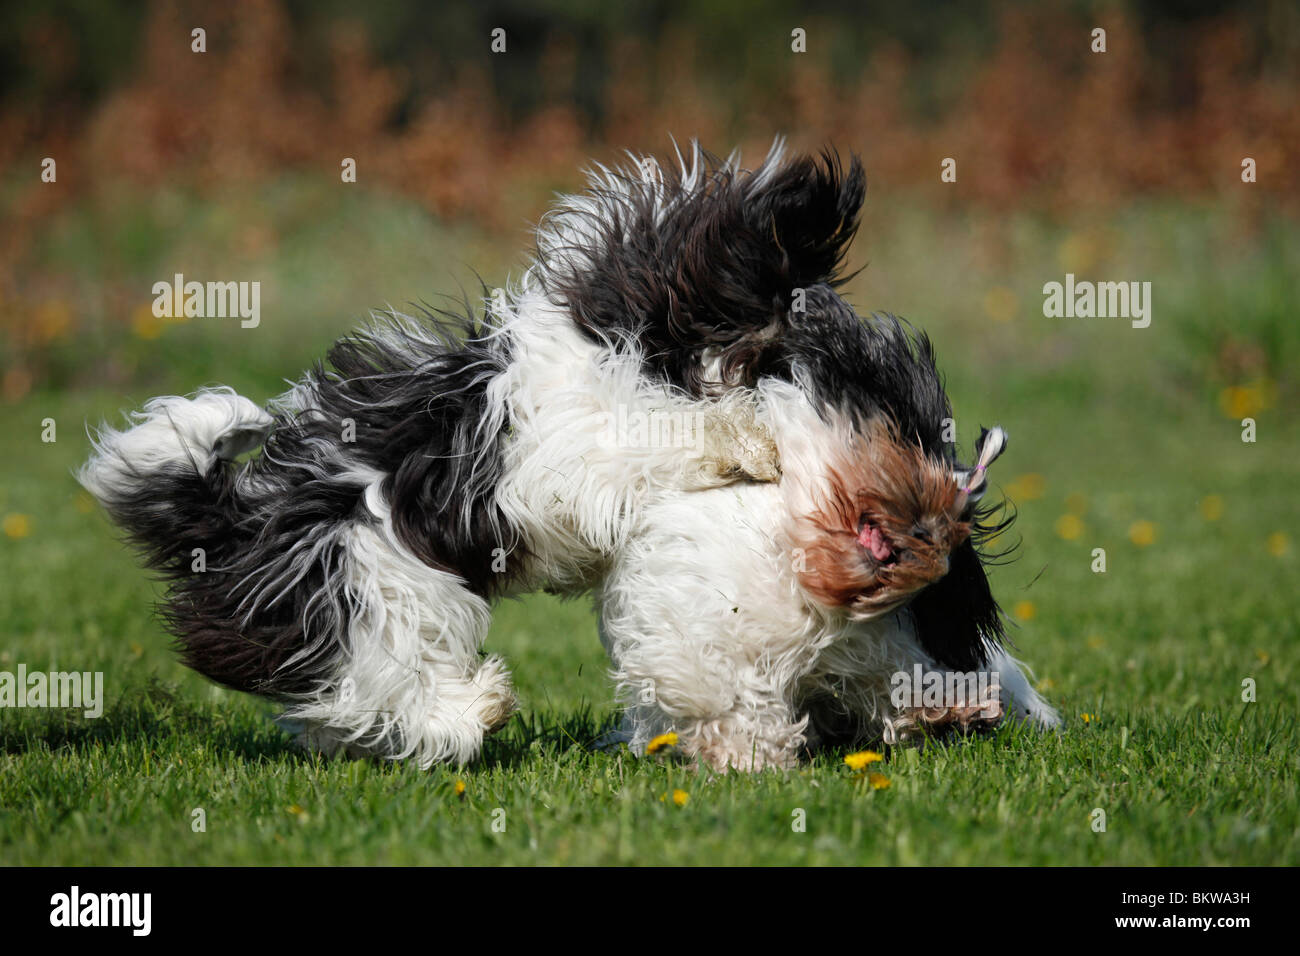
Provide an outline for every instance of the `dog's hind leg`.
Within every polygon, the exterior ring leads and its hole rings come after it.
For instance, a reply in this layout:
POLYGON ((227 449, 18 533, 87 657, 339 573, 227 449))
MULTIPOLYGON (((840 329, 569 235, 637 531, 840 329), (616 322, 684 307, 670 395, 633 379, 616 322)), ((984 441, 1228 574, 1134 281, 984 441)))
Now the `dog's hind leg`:
POLYGON ((346 553, 349 624, 333 674, 313 695, 292 705, 281 720, 286 729, 297 730, 304 745, 327 752, 415 759, 423 768, 442 761, 464 763, 478 755, 484 736, 505 723, 516 706, 509 675, 500 657, 482 657, 480 650, 490 622, 488 601, 469 590, 458 576, 426 565, 400 545, 387 522, 382 525, 358 524, 349 529, 346 553))

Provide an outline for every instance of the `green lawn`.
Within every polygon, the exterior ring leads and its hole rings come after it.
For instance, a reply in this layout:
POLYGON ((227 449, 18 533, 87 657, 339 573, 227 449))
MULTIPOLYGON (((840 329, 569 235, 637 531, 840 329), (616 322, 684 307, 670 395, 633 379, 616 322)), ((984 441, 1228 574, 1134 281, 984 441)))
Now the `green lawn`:
POLYGON ((52 221, 33 253, 77 304, 80 331, 50 358, 48 385, 0 408, 5 454, 0 463, 0 669, 103 671, 109 706, 97 721, 59 711, 0 710, 0 862, 25 864, 410 863, 756 863, 1293 864, 1300 862, 1297 561, 1297 316, 1300 249, 1294 223, 1247 210, 1150 204, 1062 223, 1025 214, 939 215, 874 196, 854 261, 871 265, 851 287, 856 304, 903 313, 934 334, 966 444, 981 423, 1007 426, 1012 444, 994 472, 1020 511, 1018 560, 993 572, 995 591, 1020 620, 1015 642, 1067 722, 1059 736, 1005 729, 993 737, 898 751, 880 768, 891 785, 873 790, 832 754, 795 772, 716 776, 676 762, 591 751, 587 745, 615 715, 589 604, 536 597, 501 605, 489 644, 513 663, 523 710, 474 766, 429 771, 378 762, 327 761, 297 752, 268 720, 268 704, 216 688, 178 666, 150 609, 154 588, 68 474, 88 450, 83 427, 153 395, 223 380, 262 400, 367 310, 474 286, 473 268, 494 284, 519 260, 510 243, 442 227, 393 199, 284 182, 242 201, 120 197, 113 209, 75 210, 52 221), (262 327, 199 319, 141 339, 123 317, 172 271, 264 280, 262 327), (1140 331, 1117 319, 1044 319, 1041 285, 1064 275, 1154 283, 1154 322, 1140 331), (1241 411, 1257 418, 1258 441, 1241 442, 1241 411), (40 441, 44 418, 57 421, 57 442, 40 441), (1093 548, 1106 549, 1106 573, 1091 571, 1093 548), (1242 702, 1244 679, 1255 681, 1257 702, 1242 702), (1105 833, 1091 828, 1095 808, 1106 811, 1105 833), (207 830, 193 831, 194 809, 203 808, 207 830))

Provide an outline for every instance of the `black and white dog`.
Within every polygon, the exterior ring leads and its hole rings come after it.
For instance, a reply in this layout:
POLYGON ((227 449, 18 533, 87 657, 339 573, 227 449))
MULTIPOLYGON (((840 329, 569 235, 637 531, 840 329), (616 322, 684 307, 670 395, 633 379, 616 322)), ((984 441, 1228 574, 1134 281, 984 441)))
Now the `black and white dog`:
POLYGON ((1012 714, 1048 727, 1058 720, 1001 648, 1003 625, 977 550, 986 467, 1005 444, 1000 428, 981 435, 975 466, 961 467, 942 429, 951 415, 928 340, 888 316, 862 320, 836 292, 843 253, 855 232, 866 183, 856 159, 845 169, 835 156, 787 158, 779 146, 752 172, 694 149, 670 168, 636 157, 626 169, 597 169, 585 194, 562 200, 540 226, 535 264, 477 320, 389 315, 334 346, 326 360, 266 410, 226 389, 150 400, 126 431, 103 430, 80 479, 170 583, 164 613, 186 664, 226 686, 282 701, 285 721, 312 747, 420 761, 469 761, 516 705, 503 661, 481 655, 493 599, 534 589, 594 594, 627 717, 624 735, 635 749, 672 730, 684 751, 719 767, 790 766, 809 745, 897 739, 919 724, 981 724, 1012 714), (896 676, 925 671, 997 673, 992 698, 939 707, 898 702, 896 676))

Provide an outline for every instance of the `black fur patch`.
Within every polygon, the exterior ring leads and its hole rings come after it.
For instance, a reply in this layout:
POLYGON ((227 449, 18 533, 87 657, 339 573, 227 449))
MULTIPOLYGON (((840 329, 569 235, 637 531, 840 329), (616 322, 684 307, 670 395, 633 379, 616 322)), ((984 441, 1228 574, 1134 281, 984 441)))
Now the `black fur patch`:
POLYGON ((969 539, 950 554, 950 569, 947 575, 923 590, 909 603, 922 647, 939 664, 964 672, 984 667, 989 651, 1005 639, 1005 627, 1001 610, 992 594, 988 580, 974 541, 969 539))
POLYGON ((487 595, 507 577, 493 572, 494 548, 511 549, 510 530, 490 499, 502 472, 501 433, 488 425, 486 386, 510 361, 504 340, 479 338, 470 318, 458 328, 441 321, 393 323, 339 341, 327 356, 333 369, 318 366, 294 395, 308 407, 278 415, 258 457, 241 466, 219 459, 201 476, 187 461, 145 476, 138 492, 119 494, 107 505, 112 516, 170 585, 161 615, 174 634, 184 663, 225 686, 278 699, 296 698, 317 689, 346 645, 349 621, 357 609, 344 577, 344 545, 338 537, 349 523, 375 521, 361 498, 374 472, 386 475, 382 485, 398 537, 424 563, 462 576, 477 593, 487 595), (192 570, 194 548, 205 550, 206 571, 192 570), (352 419, 355 441, 344 440, 346 419, 352 419))
POLYGON ((481 338, 470 316, 457 328, 444 321, 429 321, 415 335, 398 322, 340 340, 326 357, 333 370, 316 369, 313 378, 317 416, 310 417, 305 427, 310 433, 330 429, 336 441, 343 419, 355 421, 355 442, 342 447, 346 456, 387 475, 382 490, 391 507, 394 526, 402 543, 428 565, 460 575, 476 593, 487 597, 505 583, 499 556, 509 552, 513 567, 521 555, 515 537, 493 497, 503 471, 502 446, 506 421, 493 426, 487 384, 504 371, 510 360, 505 338, 481 338))
MULTIPOLYGON (((860 423, 882 413, 898 424, 899 434, 912 440, 951 471, 960 469, 953 447, 943 441, 943 421, 953 416, 929 337, 892 315, 877 315, 862 320, 834 290, 825 285, 806 290, 807 313, 792 317, 791 327, 775 354, 769 356, 763 372, 789 379, 797 375, 811 392, 814 405, 825 412, 833 409, 860 423)), ((984 665, 990 648, 1005 640, 1005 626, 1000 609, 991 591, 978 545, 994 532, 1004 529, 1012 519, 990 525, 990 511, 972 513, 973 536, 951 554, 948 575, 918 593, 910 603, 923 649, 940 664, 968 672, 984 665)))
POLYGON ((827 150, 820 158, 803 156, 750 173, 738 172, 705 153, 704 185, 687 192, 679 169, 665 169, 662 192, 630 176, 626 193, 593 193, 602 213, 590 217, 592 248, 549 250, 540 275, 549 295, 568 307, 580 329, 599 341, 633 337, 642 351, 647 373, 697 396, 720 386, 752 385, 767 353, 785 332, 794 291, 819 283, 838 283, 843 255, 856 230, 866 182, 860 163, 853 157, 846 172, 836 154, 827 150), (704 360, 711 353, 721 355, 721 382, 705 381, 704 360), (667 209, 656 220, 655 208, 667 209), (569 268, 569 257, 581 267, 569 268))
POLYGON ((327 674, 340 637, 346 630, 350 609, 341 578, 343 549, 325 537, 329 519, 355 505, 356 493, 318 483, 280 500, 274 508, 240 493, 233 463, 218 461, 202 476, 187 464, 175 464, 150 475, 141 490, 108 503, 110 514, 129 534, 150 567, 160 572, 170 585, 160 615, 174 635, 183 663, 230 688, 282 699, 310 692, 327 674), (203 549, 204 570, 195 570, 195 549, 203 549), (318 539, 322 546, 307 556, 300 548, 318 539))
POLYGON ((951 462, 954 450, 943 442, 943 419, 952 417, 951 407, 935 362, 935 353, 928 337, 893 315, 874 315, 863 320, 831 286, 819 285, 805 290, 806 312, 792 316, 789 332, 768 354, 761 373, 789 380, 798 377, 809 390, 814 405, 824 413, 834 410, 861 425, 881 413, 894 420, 902 437, 912 440, 933 457, 951 462))

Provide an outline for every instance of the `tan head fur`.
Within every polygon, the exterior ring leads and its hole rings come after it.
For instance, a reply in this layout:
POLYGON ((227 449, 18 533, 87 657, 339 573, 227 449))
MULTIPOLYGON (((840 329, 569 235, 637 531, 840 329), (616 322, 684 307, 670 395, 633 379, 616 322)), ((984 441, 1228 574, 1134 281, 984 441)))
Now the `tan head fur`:
POLYGON ((798 572, 802 587, 825 605, 848 608, 855 617, 871 618, 898 606, 917 591, 947 574, 950 553, 969 537, 971 524, 961 519, 967 501, 949 468, 927 456, 919 446, 905 441, 884 421, 876 421, 856 436, 829 463, 814 507, 793 517, 787 530, 793 547, 803 550, 802 568, 798 572))

